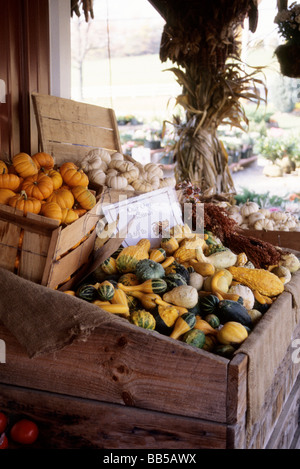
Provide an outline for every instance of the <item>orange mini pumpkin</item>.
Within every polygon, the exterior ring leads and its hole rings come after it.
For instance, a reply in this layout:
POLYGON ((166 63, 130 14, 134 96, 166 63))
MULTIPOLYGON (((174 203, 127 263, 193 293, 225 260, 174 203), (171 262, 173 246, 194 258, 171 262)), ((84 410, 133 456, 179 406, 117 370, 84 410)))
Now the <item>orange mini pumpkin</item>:
POLYGON ((58 189, 62 186, 63 182, 62 176, 61 176, 60 172, 54 169, 52 169, 47 173, 51 180, 52 178, 53 184, 54 191, 58 189))
POLYGON ((21 193, 16 195, 12 197, 8 200, 8 205, 19 210, 23 211, 25 216, 28 212, 31 212, 37 214, 40 212, 41 208, 41 203, 39 200, 32 197, 28 197, 25 191, 21 191, 21 193))
POLYGON ((67 189, 61 188, 56 191, 53 192, 47 200, 47 201, 56 202, 62 209, 65 208, 72 208, 75 200, 73 195, 71 191, 67 189))
POLYGON ((14 196, 16 195, 16 193, 10 189, 0 188, 0 203, 3 204, 8 204, 9 199, 14 196))
POLYGON ((63 208, 62 211, 62 221, 61 219, 62 224, 66 224, 68 225, 72 223, 78 219, 79 217, 77 213, 71 208, 63 208))
POLYGON ((19 188, 20 184, 20 179, 17 175, 8 173, 9 172, 5 172, 5 173, 0 174, 0 188, 7 189, 11 189, 9 190, 15 191, 19 188))
POLYGON ((26 192, 28 196, 36 198, 40 200, 47 199, 53 192, 53 182, 51 178, 47 175, 43 173, 38 173, 34 175, 29 177, 28 177, 23 181, 22 185, 22 189, 26 192))
POLYGON ((25 153, 21 152, 14 156, 12 160, 13 161, 13 165, 18 175, 19 175, 24 178, 37 174, 38 170, 38 169, 35 162, 34 161, 31 157, 31 156, 25 153))
POLYGON ((32 156, 32 158, 36 165, 39 171, 40 170, 41 170, 45 172, 50 171, 54 166, 54 161, 53 157, 49 154, 44 152, 38 152, 32 156))
POLYGON ((96 203, 96 199, 95 197, 90 190, 85 187, 81 186, 77 186, 72 188, 72 192, 76 200, 83 209, 89 210, 94 207, 96 203))
POLYGON ((63 180, 69 187, 82 186, 87 187, 89 183, 89 181, 88 177, 84 172, 83 170, 78 167, 75 163, 71 162, 65 162, 60 168, 60 172, 62 176, 63 180))
POLYGON ((60 206, 55 202, 46 202, 42 204, 41 209, 41 214, 49 218, 58 220, 59 222, 60 223, 61 223, 62 217, 62 210, 60 206))

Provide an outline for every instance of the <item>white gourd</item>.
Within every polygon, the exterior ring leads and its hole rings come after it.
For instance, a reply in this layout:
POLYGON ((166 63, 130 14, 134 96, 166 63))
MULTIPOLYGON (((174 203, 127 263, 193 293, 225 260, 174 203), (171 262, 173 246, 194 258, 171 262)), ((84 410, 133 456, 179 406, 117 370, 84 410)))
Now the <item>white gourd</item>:
POLYGON ((89 180, 91 183, 95 183, 100 185, 104 185, 105 184, 107 175, 106 175, 104 171, 100 169, 95 169, 97 170, 90 171, 87 173, 89 180))
POLYGON ((118 152, 116 152, 111 155, 111 160, 124 160, 124 158, 122 154, 118 152))
POLYGON ((251 214, 257 212, 259 209, 259 205, 255 202, 249 201, 247 202, 241 206, 240 211, 240 212, 243 217, 247 217, 251 214))
POLYGON ((274 229, 274 225, 271 219, 262 219, 257 221, 256 221, 254 225, 254 229, 260 231, 264 230, 269 231, 273 231, 274 229))
POLYGON ((116 175, 117 176, 113 175, 114 176, 107 176, 106 178, 106 182, 107 186, 117 190, 121 190, 126 188, 128 184, 127 179, 122 176, 116 175))
POLYGON ((231 293, 236 294, 242 298, 243 298, 243 304, 246 309, 249 310, 253 309, 255 301, 255 299, 254 295, 252 291, 249 287, 239 284, 235 285, 234 285, 229 288, 228 293, 231 293))
POLYGON ((174 177, 166 177, 162 179, 160 179, 160 181, 159 188, 170 187, 175 187, 176 183, 176 181, 174 177))
POLYGON ((253 226, 257 220, 263 220, 265 218, 263 214, 259 212, 253 212, 255 213, 251 213, 247 218, 248 222, 248 225, 253 226))
POLYGON ((144 166, 144 171, 147 173, 151 173, 151 174, 156 176, 160 179, 163 178, 163 171, 161 167, 157 164, 153 163, 149 163, 144 166))

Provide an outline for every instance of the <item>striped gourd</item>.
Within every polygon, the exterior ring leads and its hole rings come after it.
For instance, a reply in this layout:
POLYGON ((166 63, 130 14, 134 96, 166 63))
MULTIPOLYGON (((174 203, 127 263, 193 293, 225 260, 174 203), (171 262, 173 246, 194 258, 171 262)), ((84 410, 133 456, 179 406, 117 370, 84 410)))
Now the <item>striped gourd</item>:
POLYGON ((108 257, 101 265, 102 271, 110 275, 117 274, 118 272, 116 261, 113 257, 108 257))
POLYGON ((145 310, 136 310, 131 313, 129 318, 130 322, 141 328, 153 330, 155 329, 156 323, 154 316, 149 312, 145 310))
POLYGON ((115 289, 112 283, 108 281, 104 281, 98 285, 98 295, 101 301, 108 301, 112 300, 113 297, 115 292, 115 289))
POLYGON ((76 292, 76 296, 84 300, 91 302, 97 298, 98 296, 98 292, 96 287, 90 284, 84 284, 79 287, 76 292))

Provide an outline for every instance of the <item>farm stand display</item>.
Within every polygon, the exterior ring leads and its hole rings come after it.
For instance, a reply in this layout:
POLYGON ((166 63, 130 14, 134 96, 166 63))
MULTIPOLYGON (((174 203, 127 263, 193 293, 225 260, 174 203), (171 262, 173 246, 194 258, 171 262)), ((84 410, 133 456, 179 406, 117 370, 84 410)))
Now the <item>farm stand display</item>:
MULTIPOLYGON (((299 364, 292 359, 293 343, 299 332, 299 272, 295 273, 290 281, 230 358, 194 346, 154 330, 138 326, 127 319, 126 314, 114 314, 104 310, 95 303, 32 283, 0 268, 3 293, 0 335, 7 345, 6 365, 1 368, 1 408, 17 412, 20 404, 25 415, 35 416, 40 428, 40 437, 35 447, 72 448, 154 448, 245 448, 290 447, 297 427, 295 415, 299 394, 297 383, 299 364), (64 438, 58 438, 52 424, 63 430, 64 438), (14 311, 9 310, 11 295, 15 295, 14 311), (25 315, 27 324, 25 331, 21 320, 25 315), (284 328, 277 326, 284 323, 284 328)), ((169 258, 185 254, 180 246, 164 260, 160 259, 157 252, 149 253, 162 263, 169 258)), ((97 284, 110 278, 105 271, 106 263, 97 284)), ((124 251, 127 261, 132 260, 138 253, 124 251)), ((124 259, 117 264, 124 266, 124 259)))

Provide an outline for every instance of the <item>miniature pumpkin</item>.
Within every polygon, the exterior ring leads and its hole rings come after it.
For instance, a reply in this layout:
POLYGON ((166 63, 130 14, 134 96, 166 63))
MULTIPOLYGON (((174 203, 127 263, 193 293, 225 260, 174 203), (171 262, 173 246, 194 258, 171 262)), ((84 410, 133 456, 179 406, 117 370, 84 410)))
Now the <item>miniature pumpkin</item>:
POLYGON ((154 330, 156 325, 156 322, 154 316, 149 312, 145 310, 139 310, 131 312, 129 320, 132 323, 139 327, 146 329, 154 330))
POLYGON ((20 179, 17 175, 8 173, 9 172, 4 172, 5 171, 3 168, 3 171, 0 175, 0 188, 7 189, 11 189, 9 190, 16 191, 19 187, 20 183, 20 179))
POLYGON ((25 153, 21 152, 14 156, 12 160, 13 164, 14 167, 18 175, 24 178, 37 174, 38 170, 38 168, 31 156, 25 153))
POLYGON ((52 179, 53 185, 53 190, 57 190, 58 189, 62 186, 63 182, 62 176, 61 176, 60 172, 54 169, 52 169, 46 174, 52 179))
POLYGON ((72 223, 78 219, 79 217, 77 213, 71 208, 62 208, 62 216, 61 223, 64 224, 68 225, 72 223))
POLYGON ((62 209, 65 208, 72 208, 75 200, 72 192, 71 190, 61 188, 56 191, 55 191, 48 197, 47 201, 50 202, 56 202, 62 209))
POLYGON ((77 202, 79 203, 81 207, 87 210, 89 210, 95 206, 96 204, 96 199, 95 197, 90 190, 83 186, 79 185, 72 188, 72 193, 77 202))
POLYGON ((10 198, 16 195, 16 193, 10 189, 0 188, 0 203, 3 204, 7 204, 10 198))
POLYGON ((132 184, 131 184, 135 191, 144 193, 151 192, 153 189, 152 185, 149 183, 143 180, 135 180, 137 181, 133 181, 132 184))
POLYGON ((106 185, 116 190, 120 190, 125 189, 128 184, 127 179, 124 177, 120 175, 110 175, 106 177, 106 185))
POLYGON ((28 196, 36 198, 40 200, 46 199, 52 194, 53 190, 53 182, 51 178, 47 175, 43 173, 38 173, 34 175, 27 177, 23 182, 21 188, 23 190, 27 193, 28 196))
POLYGON ((249 215, 258 211, 259 209, 259 205, 255 202, 249 201, 247 202, 241 206, 240 211, 241 215, 245 218, 249 216, 249 215))
POLYGON ((40 213, 42 203, 39 200, 32 197, 28 197, 25 191, 21 191, 21 193, 16 195, 12 197, 8 200, 8 205, 19 210, 23 211, 25 216, 29 211, 36 214, 40 213))
POLYGON ((49 154, 44 152, 38 152, 32 156, 32 158, 36 165, 38 169, 38 170, 47 171, 53 169, 54 165, 54 161, 53 157, 49 154))
POLYGON ((139 261, 138 261, 135 268, 135 273, 138 278, 142 281, 147 281, 145 280, 156 278, 160 278, 164 277, 165 273, 165 271, 161 264, 154 261, 150 259, 143 259, 139 261))
POLYGON ((89 183, 89 181, 88 177, 83 170, 78 167, 75 163, 71 162, 67 162, 60 166, 60 172, 62 176, 63 180, 69 187, 73 187, 80 186, 87 187, 89 183))
POLYGON ((62 210, 60 206, 55 202, 46 202, 42 204, 41 209, 41 214, 49 218, 58 220, 61 224, 62 218, 62 210))

